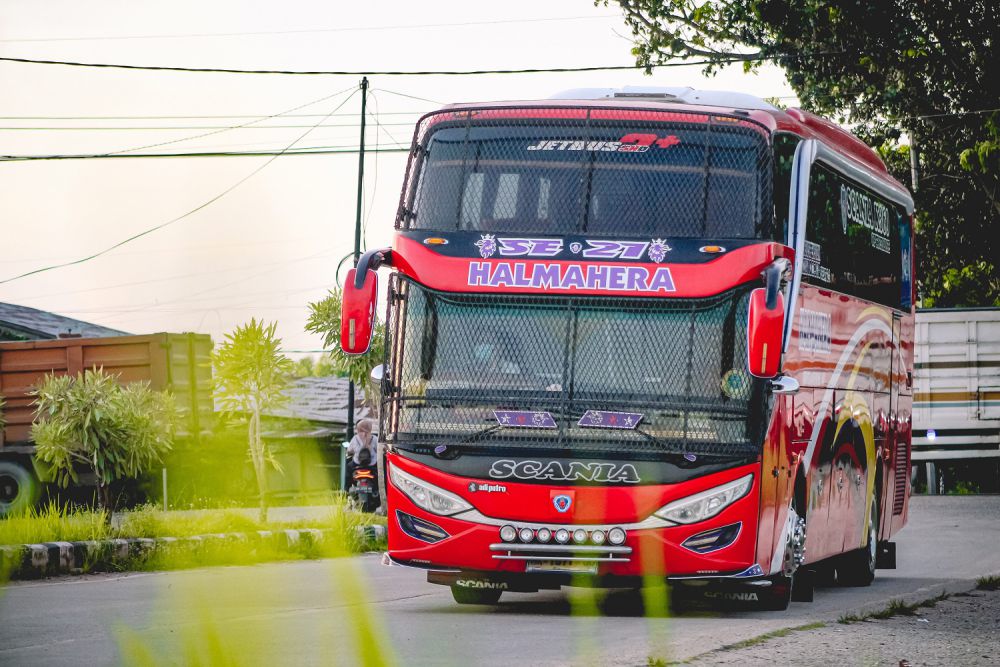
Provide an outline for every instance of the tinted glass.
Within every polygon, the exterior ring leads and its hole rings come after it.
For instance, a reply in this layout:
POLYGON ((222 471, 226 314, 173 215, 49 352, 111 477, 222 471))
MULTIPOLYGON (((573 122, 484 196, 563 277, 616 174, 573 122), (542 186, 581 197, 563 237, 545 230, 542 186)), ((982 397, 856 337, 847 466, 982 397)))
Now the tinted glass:
POLYGON ((701 117, 706 123, 651 123, 647 120, 586 121, 574 120, 515 122, 508 119, 495 122, 440 123, 424 137, 420 164, 410 169, 419 176, 404 216, 407 227, 416 229, 561 234, 581 232, 617 236, 713 238, 763 238, 771 234, 771 171, 767 137, 761 129, 741 121, 701 117))

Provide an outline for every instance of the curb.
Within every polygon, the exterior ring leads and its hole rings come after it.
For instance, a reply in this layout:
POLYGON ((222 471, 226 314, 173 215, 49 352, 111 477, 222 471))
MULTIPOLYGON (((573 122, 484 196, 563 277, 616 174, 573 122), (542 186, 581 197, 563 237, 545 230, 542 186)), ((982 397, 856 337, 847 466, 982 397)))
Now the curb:
MULTIPOLYGON (((0 546, 0 572, 10 572, 10 579, 26 579, 82 573, 87 565, 98 564, 111 567, 123 564, 134 558, 145 558, 157 551, 184 546, 197 548, 215 544, 241 544, 249 548, 268 543, 279 548, 292 549, 317 545, 326 540, 334 531, 327 529, 286 529, 273 531, 266 530, 247 533, 221 533, 182 537, 175 537, 112 539, 95 541, 55 542, 0 546)), ((386 539, 386 527, 381 525, 356 526, 356 537, 368 544, 386 539)))
POLYGON ((899 601, 908 605, 924 603, 941 596, 952 596, 970 592, 977 589, 979 579, 989 577, 1000 576, 1000 573, 989 573, 980 577, 968 579, 953 579, 917 589, 905 594, 890 597, 877 601, 844 610, 838 618, 829 617, 834 621, 845 616, 853 616, 862 617, 883 611, 894 601, 899 601))

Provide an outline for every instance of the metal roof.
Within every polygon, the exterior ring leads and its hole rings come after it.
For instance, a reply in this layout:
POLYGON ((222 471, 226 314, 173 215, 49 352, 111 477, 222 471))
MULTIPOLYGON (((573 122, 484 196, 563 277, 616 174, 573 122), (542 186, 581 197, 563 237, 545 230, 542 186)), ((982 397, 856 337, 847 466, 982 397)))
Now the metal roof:
POLYGON ((53 313, 11 303, 0 303, 0 340, 27 340, 54 339, 68 336, 90 338, 129 335, 126 332, 63 316, 53 313))
MULTIPOLYGON (((267 416, 309 420, 313 422, 347 424, 347 404, 348 382, 347 378, 326 376, 298 378, 292 381, 284 393, 288 398, 286 404, 279 409, 268 411, 267 416)), ((371 416, 368 408, 362 405, 364 390, 357 386, 355 396, 355 421, 371 416)))

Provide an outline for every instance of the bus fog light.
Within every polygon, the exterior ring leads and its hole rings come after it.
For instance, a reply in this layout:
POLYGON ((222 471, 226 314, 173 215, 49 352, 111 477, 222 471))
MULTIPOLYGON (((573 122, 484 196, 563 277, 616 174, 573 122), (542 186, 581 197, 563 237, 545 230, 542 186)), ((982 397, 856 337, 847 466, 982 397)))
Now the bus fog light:
POLYGON ((548 543, 552 537, 552 533, 550 529, 546 528, 540 528, 536 534, 536 538, 538 542, 543 543, 548 543))
POLYGON ((569 542, 570 538, 570 534, 568 530, 564 529, 558 529, 555 533, 555 541, 561 544, 565 544, 569 542))
POLYGON ((534 538, 534 531, 531 529, 526 527, 522 528, 518 532, 518 536, 521 542, 527 543, 532 541, 534 538))
POLYGON ((591 535, 591 540, 594 544, 599 545, 603 544, 605 542, 606 536, 605 532, 600 530, 595 530, 591 535))
POLYGON ((573 532, 573 541, 577 544, 582 544, 586 543, 588 536, 586 531, 582 529, 578 529, 573 532))
POLYGON ((623 544, 626 540, 627 535, 625 530, 619 527, 615 527, 609 530, 607 537, 610 543, 617 546, 623 544))
POLYGON ((500 537, 502 541, 507 542, 513 542, 517 537, 517 531, 513 526, 509 525, 504 525, 500 530, 500 537))

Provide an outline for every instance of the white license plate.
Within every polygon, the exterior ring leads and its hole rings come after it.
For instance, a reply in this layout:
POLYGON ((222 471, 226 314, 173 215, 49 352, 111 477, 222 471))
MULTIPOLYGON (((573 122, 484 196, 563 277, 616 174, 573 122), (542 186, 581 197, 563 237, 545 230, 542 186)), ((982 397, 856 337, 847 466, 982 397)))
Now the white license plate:
POLYGON ((526 571, 531 573, 543 572, 550 573, 597 574, 598 566, 596 562, 564 561, 535 561, 526 563, 526 571))

